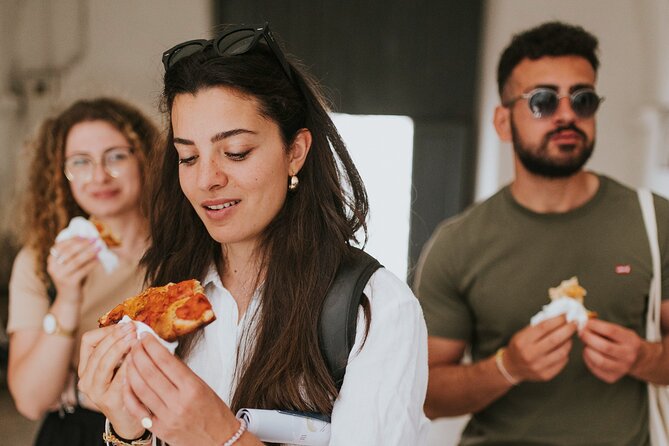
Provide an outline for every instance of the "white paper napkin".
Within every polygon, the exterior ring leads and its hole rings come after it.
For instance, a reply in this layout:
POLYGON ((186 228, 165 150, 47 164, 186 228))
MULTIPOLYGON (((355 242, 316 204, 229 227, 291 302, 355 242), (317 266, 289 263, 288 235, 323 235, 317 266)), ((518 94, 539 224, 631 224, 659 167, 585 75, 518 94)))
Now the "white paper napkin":
POLYGON ((178 345, 178 341, 170 342, 166 341, 156 334, 154 330, 149 326, 142 322, 133 320, 128 315, 124 315, 122 319, 117 323, 134 323, 135 327, 136 327, 137 337, 139 339, 141 334, 145 332, 152 334, 163 346, 165 346, 173 355, 178 345))
POLYGON ((119 261, 117 255, 109 249, 102 239, 95 225, 88 220, 82 217, 74 217, 66 228, 61 231, 56 238, 56 242, 61 241, 76 237, 81 237, 91 239, 96 239, 95 244, 100 250, 97 255, 98 258, 103 267, 108 274, 114 271, 118 266, 119 261))
POLYGON ((565 314, 567 322, 577 321, 579 331, 583 329, 588 319, 588 313, 584 306, 578 301, 572 298, 566 297, 561 297, 556 299, 555 299, 549 304, 543 306, 541 311, 532 317, 530 321, 531 325, 535 325, 547 319, 560 315, 565 314))

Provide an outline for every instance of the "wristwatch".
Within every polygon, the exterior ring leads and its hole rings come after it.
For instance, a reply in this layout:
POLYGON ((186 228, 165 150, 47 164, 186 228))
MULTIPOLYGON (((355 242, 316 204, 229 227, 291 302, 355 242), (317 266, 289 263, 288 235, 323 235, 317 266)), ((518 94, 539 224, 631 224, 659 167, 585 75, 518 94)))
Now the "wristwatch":
POLYGON ((51 335, 58 335, 73 338, 76 330, 67 330, 62 327, 59 323, 55 315, 49 312, 44 317, 42 322, 42 326, 45 333, 51 335))

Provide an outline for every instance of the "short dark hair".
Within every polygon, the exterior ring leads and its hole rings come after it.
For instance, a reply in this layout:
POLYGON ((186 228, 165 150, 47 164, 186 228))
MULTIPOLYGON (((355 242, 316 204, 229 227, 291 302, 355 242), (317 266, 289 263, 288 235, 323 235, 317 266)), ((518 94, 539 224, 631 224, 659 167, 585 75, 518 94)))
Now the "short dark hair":
POLYGON ((503 52, 499 61, 497 74, 498 90, 501 97, 506 83, 515 67, 525 58, 535 60, 545 56, 579 56, 585 58, 591 65, 596 73, 599 66, 599 60, 597 55, 598 45, 598 39, 581 27, 557 21, 548 22, 514 35, 511 42, 503 52))

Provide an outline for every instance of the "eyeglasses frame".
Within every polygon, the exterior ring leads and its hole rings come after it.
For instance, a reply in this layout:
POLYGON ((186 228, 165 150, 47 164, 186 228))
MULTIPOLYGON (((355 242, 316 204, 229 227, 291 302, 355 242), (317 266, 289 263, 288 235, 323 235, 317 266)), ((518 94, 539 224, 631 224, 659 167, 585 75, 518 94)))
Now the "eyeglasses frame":
POLYGON ((102 165, 103 170, 112 178, 117 178, 121 174, 109 171, 106 163, 105 156, 108 152, 117 149, 128 149, 128 152, 133 156, 135 152, 135 148, 131 146, 113 146, 104 150, 100 161, 99 161, 88 155, 84 154, 79 154, 68 157, 64 160, 63 174, 64 173, 69 182, 77 182, 74 177, 69 171, 67 167, 68 160, 76 156, 80 156, 89 158, 93 163, 93 167, 91 176, 85 181, 81 181, 82 183, 86 183, 91 181, 93 177, 95 170, 98 165, 102 165))

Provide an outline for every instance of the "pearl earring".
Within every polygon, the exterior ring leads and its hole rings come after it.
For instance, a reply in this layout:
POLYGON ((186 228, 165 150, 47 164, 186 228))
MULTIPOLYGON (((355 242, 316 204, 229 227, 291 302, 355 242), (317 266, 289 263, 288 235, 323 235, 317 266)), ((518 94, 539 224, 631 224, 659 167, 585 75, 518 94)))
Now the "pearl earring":
POLYGON ((289 182, 288 189, 292 191, 296 190, 299 184, 299 180, 297 176, 296 175, 292 175, 289 182))

